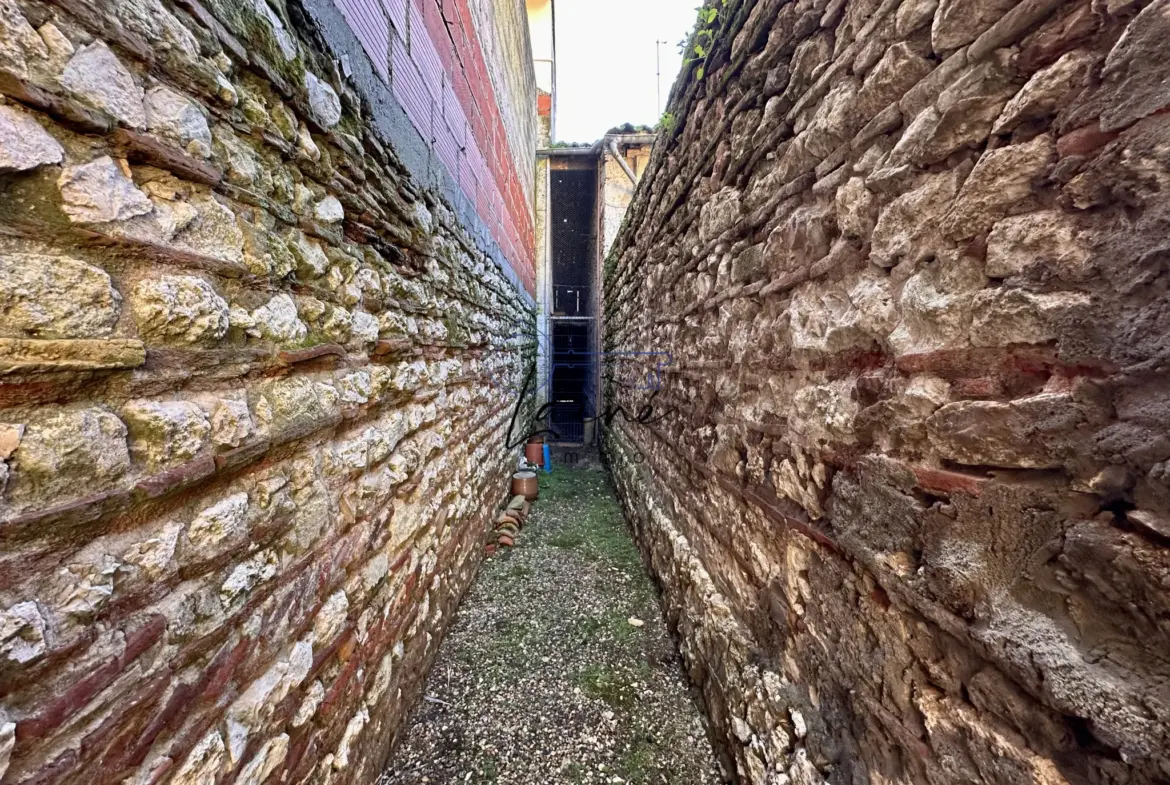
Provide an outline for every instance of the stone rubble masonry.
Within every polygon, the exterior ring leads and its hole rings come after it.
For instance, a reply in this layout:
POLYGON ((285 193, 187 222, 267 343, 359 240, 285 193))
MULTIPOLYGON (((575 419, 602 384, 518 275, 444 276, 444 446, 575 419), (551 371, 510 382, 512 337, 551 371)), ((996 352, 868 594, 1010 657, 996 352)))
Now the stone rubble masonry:
POLYGON ((715 42, 704 62, 690 64, 672 91, 667 124, 605 267, 605 350, 622 353, 607 373, 609 411, 624 410, 604 432, 605 453, 719 739, 745 783, 1155 783, 1170 780, 1170 332, 1166 245, 1170 221, 1170 0, 736 0, 713 3, 715 42), (627 381, 652 377, 635 363, 636 352, 670 353, 655 393, 627 381))
POLYGON ((419 690, 448 618, 479 564, 516 456, 504 447, 512 403, 500 390, 519 387, 535 333, 530 299, 482 244, 484 233, 402 163, 397 137, 386 135, 300 5, 271 0, 126 0, 114 3, 0 0, 0 783, 6 785, 373 783, 419 690))

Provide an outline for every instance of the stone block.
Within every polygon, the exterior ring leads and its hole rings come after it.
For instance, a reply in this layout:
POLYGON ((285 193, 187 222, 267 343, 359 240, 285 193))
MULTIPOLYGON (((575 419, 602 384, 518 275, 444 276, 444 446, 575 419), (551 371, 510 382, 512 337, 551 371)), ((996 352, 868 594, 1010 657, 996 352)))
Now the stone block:
POLYGON ((927 428, 932 445, 942 457, 960 464, 1014 468, 1048 469, 1061 467, 1071 456, 1079 426, 1088 419, 1084 408, 1065 393, 1048 393, 1011 401, 960 401, 945 405, 927 420, 927 428))
POLYGON ((146 126, 153 132, 169 140, 196 157, 207 158, 211 155, 212 136, 204 113, 195 102, 164 85, 151 88, 145 95, 146 126))
POLYGON ((272 298, 269 302, 252 312, 253 327, 249 328, 249 333, 279 343, 295 343, 304 339, 308 332, 307 326, 299 319, 297 305, 288 294, 282 293, 272 298))
POLYGON ((226 749, 223 738, 219 730, 212 729, 202 738, 188 754, 169 781, 178 785, 197 785, 216 781, 224 769, 227 762, 226 749))
POLYGON ((202 562, 216 557, 244 543, 249 529, 248 519, 249 503, 247 493, 240 492, 229 496, 199 512, 186 528, 183 538, 180 555, 182 563, 187 564, 202 562))
POLYGON ((81 103, 110 115, 120 123, 133 128, 143 128, 147 123, 143 91, 136 78, 116 56, 103 41, 98 40, 77 50, 66 66, 61 77, 61 83, 68 92, 81 103))
POLYGON ((310 239, 302 232, 295 231, 290 238, 288 246, 296 262, 298 277, 309 280, 323 276, 329 270, 329 260, 318 242, 310 239))
POLYGON ((281 766, 288 754, 289 742, 289 736, 282 733, 266 742, 245 766, 236 781, 240 785, 262 785, 277 768, 281 766))
POLYGON ((233 211, 216 197, 208 194, 197 194, 190 199, 189 203, 196 211, 196 216, 176 238, 174 243, 177 248, 202 256, 236 265, 242 265, 244 261, 244 235, 233 211))
POLYGON ((701 241, 708 242, 720 236, 730 229, 741 218, 740 207, 740 193, 733 189, 724 189, 715 195, 701 208, 700 215, 699 234, 701 241))
POLYGON ((1034 74, 1020 91, 1009 101, 996 121, 992 133, 998 135, 1009 133, 1022 123, 1039 119, 1055 114, 1084 84, 1090 69, 1097 59, 1092 53, 1081 51, 1065 53, 1059 60, 1034 74))
POLYGON ((1019 0, 940 0, 932 26, 932 43, 935 51, 941 53, 957 49, 974 41, 985 31, 1016 5, 1019 0))
POLYGON ((858 110, 864 115, 875 115, 892 103, 898 103, 905 93, 931 72, 934 67, 930 61, 918 54, 906 43, 897 43, 887 49, 873 69, 866 77, 858 96, 858 110))
POLYGON ((818 282, 806 284, 795 291, 789 310, 791 342, 794 348, 830 353, 875 347, 881 344, 894 325, 895 313, 887 276, 878 273, 862 276, 850 289, 827 286, 818 282))
POLYGON ((12 475, 7 492, 11 499, 44 507, 69 499, 106 490, 116 485, 130 468, 126 426, 116 416, 104 408, 43 406, 22 420, 25 430, 20 444, 9 461, 12 475))
POLYGON ((1047 210, 1006 218, 993 225, 987 240, 986 275, 995 278, 1005 278, 1018 275, 1051 273, 1065 280, 1075 281, 1083 279, 1091 273, 1091 256, 1084 233, 1079 231, 1071 216, 1059 210, 1047 210))
POLYGON ((136 285, 131 295, 131 308, 141 336, 149 342, 174 345, 210 345, 223 338, 229 327, 229 309, 227 304, 204 279, 187 275, 166 275, 158 278, 145 279, 136 285))
POLYGON ((57 181, 62 197, 62 208, 71 221, 82 223, 103 223, 123 221, 149 213, 153 210, 153 205, 147 196, 134 185, 127 172, 107 155, 86 164, 66 168, 57 181))
POLYGON ((229 399, 220 399, 214 404, 210 416, 211 438, 216 445, 223 447, 238 447, 254 433, 254 426, 246 401, 229 399))
MULTIPOLYGON (((303 377, 294 377, 263 385, 250 395, 250 407, 255 421, 262 431, 277 436, 283 433, 304 435, 333 421, 340 416, 339 396, 334 388, 303 377)), ((290 438, 299 438, 295 435, 290 438)))
POLYGON ((64 152, 59 143, 39 124, 28 115, 7 106, 0 105, 0 173, 31 170, 43 165, 60 163, 63 159, 64 152))
POLYGON ((305 76, 305 83, 308 93, 310 107, 315 121, 327 131, 336 125, 341 120, 341 106, 339 98, 333 88, 310 71, 306 71, 305 76))
POLYGON ((119 558, 122 563, 122 570, 133 568, 147 581, 156 581, 169 572, 172 568, 182 526, 175 522, 167 522, 154 535, 135 542, 122 552, 119 558))
POLYGON ((28 80, 31 75, 29 65, 48 58, 49 52, 43 40, 22 13, 20 7, 12 0, 0 0, 0 70, 19 80, 28 80))
POLYGON ((928 24, 932 23, 940 0, 907 0, 898 6, 895 19, 895 34, 900 38, 904 38, 928 24))
POLYGON ((936 255, 946 247, 938 233, 939 225, 959 190, 962 180, 959 172, 949 171, 929 176, 916 188, 898 197, 882 210, 871 236, 871 260, 882 267, 892 267, 902 261, 916 262, 936 255))
MULTIPOLYGON (((0 613, 0 655, 6 660, 19 665, 32 661, 44 654, 47 648, 47 623, 38 605, 32 601, 24 601, 13 605, 0 613)), ((6 766, 12 747, 12 729, 9 723, 5 723, 6 732, 0 729, 0 754, 6 766)))
POLYGON ((167 401, 140 400, 127 403, 121 410, 121 415, 129 430, 131 455, 137 461, 141 462, 148 471, 155 472, 175 466, 197 455, 205 446, 211 433, 211 426, 203 412, 196 404, 185 401, 167 401))
POLYGON ((937 100, 913 118, 895 147, 891 158, 921 166, 939 164, 961 149, 980 147, 986 142, 994 124, 1014 91, 1009 57, 998 54, 985 61, 971 66, 940 94, 937 100))
POLYGON ((1018 289, 1001 288, 977 293, 972 304, 971 344, 977 346, 1006 346, 1014 344, 1044 343, 1056 340, 1061 334, 1061 326, 1071 319, 1086 318, 1090 312, 1090 300, 1087 295, 1077 292, 1035 293, 1018 289))
POLYGON ((1049 170, 1054 160, 1054 146, 1050 135, 1041 135, 1028 142, 985 151, 964 183, 959 194, 942 224, 942 231, 958 239, 964 239, 988 230, 999 220, 1012 213, 1022 212, 1027 205, 1041 179, 1049 170))
POLYGON ((12 337, 30 337, 50 339, 82 339, 106 337, 112 333, 120 315, 121 297, 106 272, 83 261, 64 256, 23 253, 0 253, 0 331, 12 337))
POLYGON ((319 221, 328 224, 340 222, 344 217, 344 210, 340 202, 336 197, 330 195, 317 202, 314 208, 314 217, 319 221))
POLYGON ((1107 91, 1106 105, 1101 115, 1101 129, 1107 132, 1123 128, 1170 105, 1170 55, 1165 44, 1170 31, 1170 0, 1153 0, 1129 24, 1106 58, 1102 75, 1107 91))

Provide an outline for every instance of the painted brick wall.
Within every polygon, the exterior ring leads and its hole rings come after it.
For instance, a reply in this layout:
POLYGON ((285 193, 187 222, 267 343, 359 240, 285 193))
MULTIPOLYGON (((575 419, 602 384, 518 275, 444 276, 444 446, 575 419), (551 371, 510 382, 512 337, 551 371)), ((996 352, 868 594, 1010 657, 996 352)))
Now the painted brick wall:
POLYGON ((481 10, 476 23, 466 0, 335 0, 380 75, 386 80, 421 134, 486 224, 530 294, 535 286, 532 202, 535 138, 535 91, 522 2, 509 2, 481 10), (493 83, 496 71, 521 75, 499 90, 493 83), (483 41, 503 41, 513 42, 509 48, 491 47, 490 72, 483 41))

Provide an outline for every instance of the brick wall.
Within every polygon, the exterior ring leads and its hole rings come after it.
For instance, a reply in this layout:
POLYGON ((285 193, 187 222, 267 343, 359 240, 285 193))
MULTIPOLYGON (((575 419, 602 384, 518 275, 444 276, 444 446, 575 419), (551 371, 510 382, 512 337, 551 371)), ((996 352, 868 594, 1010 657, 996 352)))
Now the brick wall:
POLYGON ((526 20, 520 2, 492 4, 473 16, 467 0, 335 0, 381 78, 389 84, 411 120, 490 231, 530 294, 535 285, 532 207, 535 137, 535 85, 527 42, 526 20), (519 84, 494 86, 492 73, 516 73, 519 84), (502 50, 499 41, 512 44, 502 50), (484 43, 496 44, 485 51, 484 43))
MULTIPOLYGON (((476 570, 515 456, 503 446, 510 411, 493 382, 519 385, 532 302, 473 237, 481 234, 403 166, 396 139, 374 133, 377 101, 338 73, 361 64, 333 59, 301 6, 229 0, 135 0, 107 3, 0 0, 0 784, 374 783, 459 596, 476 570)), ((352 29, 373 47, 393 30, 357 22, 352 29)), ((437 118, 436 99, 424 82, 419 104, 437 118)))
POLYGON ((625 408, 605 434, 606 454, 717 731, 747 783, 1155 783, 1170 777, 1170 664, 1167 660, 1170 565, 1170 392, 1164 359, 1170 344, 1166 267, 1170 132, 1170 3, 1165 0, 740 0, 715 4, 713 52, 674 86, 666 127, 606 268, 606 348, 615 352, 668 352, 657 392, 627 353, 609 361, 609 404, 625 408))

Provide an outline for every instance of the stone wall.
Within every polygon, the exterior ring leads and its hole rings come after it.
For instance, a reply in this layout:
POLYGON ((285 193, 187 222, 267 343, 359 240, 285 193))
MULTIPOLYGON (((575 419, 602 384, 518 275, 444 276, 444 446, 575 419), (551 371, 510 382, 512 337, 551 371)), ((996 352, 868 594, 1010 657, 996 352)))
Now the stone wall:
POLYGON ((350 31, 320 27, 332 7, 198 0, 0 0, 0 708, 0 783, 22 783, 373 783, 401 718, 417 697, 447 618, 477 566, 515 455, 503 447, 511 409, 496 388, 517 382, 531 354, 532 304, 502 264, 471 238, 486 236, 407 170, 388 110, 396 105, 357 48, 335 61, 330 47, 350 31))
POLYGON ((1170 345, 1167 255, 1170 171, 1170 2, 1159 0, 739 0, 711 5, 714 46, 676 84, 660 142, 606 268, 607 350, 668 353, 656 392, 626 353, 609 362, 610 405, 625 407, 605 434, 605 450, 717 731, 745 782, 1154 783, 1170 778, 1170 395, 1165 358, 1170 345))

